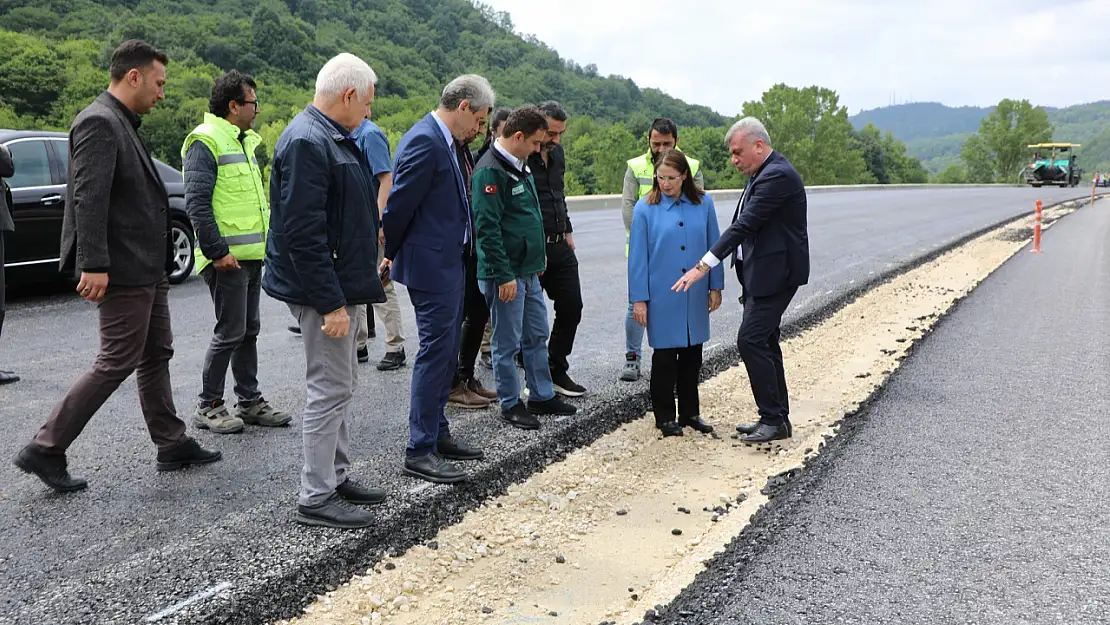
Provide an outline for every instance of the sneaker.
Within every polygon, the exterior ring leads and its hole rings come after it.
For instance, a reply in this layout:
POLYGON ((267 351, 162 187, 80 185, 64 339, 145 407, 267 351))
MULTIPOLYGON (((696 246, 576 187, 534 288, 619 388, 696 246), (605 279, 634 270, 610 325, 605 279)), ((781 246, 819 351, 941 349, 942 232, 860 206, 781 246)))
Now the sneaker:
POLYGON ((552 370, 551 374, 553 386, 556 393, 569 397, 579 397, 585 394, 586 389, 572 380, 566 372, 552 370))
POLYGON ((487 408, 490 404, 490 400, 476 394, 469 389, 465 382, 460 382, 451 390, 448 401, 448 404, 468 409, 482 409, 487 408))
POLYGON ((206 429, 219 434, 239 433, 244 430, 244 421, 240 418, 230 414, 223 400, 217 400, 210 403, 205 403, 198 405, 193 417, 194 425, 201 429, 206 429))
POLYGON ((577 413, 577 407, 567 403, 556 395, 548 400, 544 401, 528 400, 527 405, 528 411, 534 414, 564 416, 571 416, 577 413))
POLYGON ((518 402, 508 409, 502 409, 500 418, 504 422, 514 427, 527 430, 534 430, 539 429, 541 425, 539 419, 526 408, 523 402, 518 402))
POLYGON ((343 498, 337 492, 321 504, 312 506, 298 505, 295 518, 297 522, 306 525, 344 529, 355 529, 367 527, 373 524, 374 520, 373 514, 366 510, 358 507, 343 498))
POLYGON ((357 359, 359 363, 365 363, 369 361, 369 354, 367 346, 363 346, 357 349, 357 359))
POLYGON ((641 367, 640 356, 633 352, 626 353, 626 361, 620 375, 620 380, 625 381, 637 381, 641 375, 641 367))
POLYGON ((493 369, 492 354, 489 352, 482 352, 479 359, 480 364, 484 367, 491 370, 493 369))
POLYGON ((288 413, 275 410, 264 398, 260 398, 252 404, 239 403, 236 416, 247 424, 268 427, 278 427, 288 425, 291 421, 293 416, 288 413))
POLYGON ((353 504, 362 505, 375 505, 383 503, 388 495, 384 489, 373 487, 365 487, 349 478, 336 487, 336 493, 345 500, 353 504))
POLYGON ((496 391, 483 386, 477 378, 472 377, 465 382, 467 390, 483 398, 493 401, 499 399, 496 391))
POLYGON ((405 365, 405 352, 403 347, 399 352, 387 352, 383 357, 381 361, 377 366, 378 371, 386 371, 398 369, 405 365))
POLYGON ((157 452, 156 467, 158 471, 175 471, 190 465, 198 465, 212 463, 220 460, 222 456, 220 451, 206 449, 200 446, 195 439, 186 438, 182 443, 171 449, 157 452))

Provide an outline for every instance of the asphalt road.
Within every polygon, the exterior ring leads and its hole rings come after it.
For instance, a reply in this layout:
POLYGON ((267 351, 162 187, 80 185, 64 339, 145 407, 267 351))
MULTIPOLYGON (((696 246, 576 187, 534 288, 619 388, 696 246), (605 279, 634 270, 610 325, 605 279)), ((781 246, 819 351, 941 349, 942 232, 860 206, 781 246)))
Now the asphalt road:
MULTIPOLYGON (((646 391, 647 379, 631 384, 616 381, 624 356, 625 275, 624 234, 618 210, 574 213, 586 311, 572 358, 572 375, 590 389, 578 416, 530 434, 499 425, 493 410, 453 414, 454 433, 486 446, 487 460, 471 465, 489 483, 476 490, 429 487, 399 474, 407 435, 409 368, 382 374, 367 364, 356 395, 359 408, 352 427, 354 472, 362 480, 387 486, 393 498, 379 509, 383 528, 356 533, 304 529, 292 521, 301 457, 298 416, 290 429, 250 429, 242 434, 222 437, 190 428, 203 443, 223 450, 223 462, 174 474, 156 474, 153 452, 140 415, 133 377, 110 399, 69 452, 71 471, 90 480, 87 492, 58 497, 5 460, 0 467, 0 623, 134 623, 187 600, 193 604, 158 621, 164 623, 207 613, 205 622, 250 622, 236 611, 272 615, 295 610, 310 586, 341 581, 371 550, 418 539, 519 474, 508 472, 506 459, 524 454, 558 456, 549 441, 597 426, 604 412, 630 408, 626 397, 646 391), (218 600, 226 607, 205 613, 218 600)), ((811 283, 800 290, 787 322, 817 310, 844 292, 971 231, 1030 210, 1038 197, 1047 203, 1081 195, 1083 190, 1007 188, 849 192, 810 195, 811 283)), ((0 367, 17 369, 23 381, 0 389, 1 448, 11 457, 28 440, 72 382, 91 364, 97 345, 95 310, 69 292, 14 297, 0 348, 0 367)), ((200 368, 212 327, 211 303, 202 281, 195 277, 171 290, 176 347, 171 373, 179 410, 190 415, 199 389, 200 368)), ((301 341, 286 331, 290 317, 285 306, 263 296, 263 330, 259 343, 263 392, 273 404, 299 414, 305 398, 301 341)), ((725 304, 712 320, 713 344, 730 345, 740 318, 735 276, 728 274, 725 304)), ((411 309, 403 296, 410 363, 417 349, 411 309)), ((734 205, 718 207, 722 226, 728 224, 734 205)), ((382 355, 381 336, 371 350, 372 363, 382 355)), ((479 369, 488 386, 491 374, 479 369)))
POLYGON ((841 623, 848 624, 917 623, 1033 624, 1110 622, 1110 471, 1106 389, 1110 371, 1110 341, 1105 330, 1110 319, 1110 212, 1101 203, 1058 221, 1045 235, 1040 256, 1023 250, 977 288, 915 350, 862 417, 847 421, 846 430, 803 475, 778 491, 765 514, 684 591, 655 622, 688 625, 728 623, 841 623))

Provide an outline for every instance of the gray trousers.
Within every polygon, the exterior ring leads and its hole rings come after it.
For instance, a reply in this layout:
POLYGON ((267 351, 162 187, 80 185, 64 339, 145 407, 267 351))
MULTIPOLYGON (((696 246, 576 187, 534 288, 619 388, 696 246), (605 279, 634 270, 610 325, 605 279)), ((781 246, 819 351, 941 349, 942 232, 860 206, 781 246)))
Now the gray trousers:
POLYGON ((350 462, 348 457, 349 441, 348 423, 354 390, 357 384, 358 370, 356 341, 360 322, 356 305, 346 307, 351 323, 349 332, 343 338, 331 338, 322 333, 323 317, 311 307, 289 304, 290 311, 300 324, 306 360, 307 402, 302 421, 304 463, 301 476, 301 490, 297 503, 308 506, 317 505, 331 497, 337 486, 346 480, 350 462))
POLYGON ((257 339, 260 329, 260 304, 262 261, 239 261, 240 269, 218 270, 210 263, 200 274, 208 285, 214 306, 216 322, 212 339, 205 357, 202 373, 202 390, 199 397, 201 404, 208 404, 224 398, 226 373, 230 365, 235 383, 234 391, 241 404, 249 405, 261 397, 257 377, 258 366, 257 339))

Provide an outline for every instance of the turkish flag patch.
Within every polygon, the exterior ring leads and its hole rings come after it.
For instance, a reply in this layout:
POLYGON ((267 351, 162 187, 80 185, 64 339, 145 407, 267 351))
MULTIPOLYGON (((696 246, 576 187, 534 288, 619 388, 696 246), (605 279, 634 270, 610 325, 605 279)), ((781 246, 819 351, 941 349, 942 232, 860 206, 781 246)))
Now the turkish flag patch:
POLYGON ((498 191, 496 185, 485 185, 484 190, 485 194, 494 194, 498 191))

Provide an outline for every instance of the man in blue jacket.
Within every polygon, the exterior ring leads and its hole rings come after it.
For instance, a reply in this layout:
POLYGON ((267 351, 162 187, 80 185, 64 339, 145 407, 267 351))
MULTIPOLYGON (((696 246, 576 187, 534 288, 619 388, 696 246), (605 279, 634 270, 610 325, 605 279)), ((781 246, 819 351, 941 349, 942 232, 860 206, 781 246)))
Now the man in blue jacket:
POLYGON ((392 279, 406 286, 416 315, 420 346, 414 362, 410 394, 410 436, 403 473, 433 482, 452 483, 465 479, 465 473, 449 460, 473 460, 484 456, 480 449, 470 448, 451 436, 444 412, 458 362, 459 342, 464 296, 466 258, 475 243, 464 173, 467 163, 461 163, 454 141, 474 135, 487 116, 496 96, 487 80, 475 74, 457 77, 444 88, 438 108, 412 127, 399 142, 394 165, 394 183, 382 217, 386 248, 383 268, 390 269, 392 279))
POLYGON ((373 70, 359 58, 344 52, 328 61, 317 76, 315 100, 291 121, 276 144, 270 182, 271 232, 267 245, 262 288, 273 298, 286 302, 301 328, 307 365, 306 377, 308 396, 302 425, 305 462, 302 471, 297 520, 304 524, 343 528, 367 527, 373 520, 371 513, 352 504, 373 505, 385 500, 385 491, 356 484, 348 475, 349 419, 357 376, 356 338, 359 324, 358 306, 385 302, 385 295, 376 271, 378 225, 371 171, 351 134, 369 114, 376 80, 373 70))

